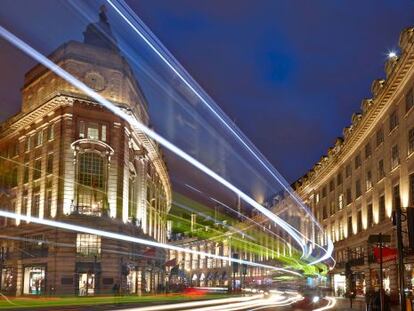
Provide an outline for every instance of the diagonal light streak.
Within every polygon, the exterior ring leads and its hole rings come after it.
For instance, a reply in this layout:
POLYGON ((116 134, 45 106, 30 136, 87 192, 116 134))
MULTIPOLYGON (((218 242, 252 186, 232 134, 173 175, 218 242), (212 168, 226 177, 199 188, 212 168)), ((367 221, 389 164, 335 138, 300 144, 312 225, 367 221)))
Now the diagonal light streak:
POLYGON ((61 229, 78 232, 96 235, 117 240, 135 243, 165 249, 194 254, 241 264, 269 269, 275 271, 285 272, 294 275, 301 276, 303 275, 298 272, 286 269, 253 262, 245 260, 222 256, 176 246, 172 245, 126 235, 97 229, 73 224, 45 219, 24 215, 20 215, 16 213, 0 210, 0 216, 24 221, 61 229))
POLYGON ((213 178, 221 184, 238 195, 246 202, 258 210, 285 230, 298 244, 301 247, 303 256, 305 255, 307 246, 302 239, 303 235, 282 219, 267 209, 219 175, 197 160, 189 155, 157 133, 146 126, 140 121, 124 112, 118 107, 90 88, 49 59, 0 25, 0 36, 24 52, 80 90, 123 119, 131 125, 137 131, 141 131, 178 156, 213 178))
MULTIPOLYGON (((220 121, 236 138, 273 177, 293 199, 308 215, 317 225, 322 232, 323 230, 312 214, 291 188, 285 184, 285 181, 280 178, 276 172, 274 172, 271 165, 246 137, 240 131, 225 120, 224 114, 207 102, 213 100, 206 94, 201 94, 200 88, 194 81, 190 81, 189 75, 185 70, 172 56, 168 51, 123 0, 106 0, 121 17, 144 41, 153 51, 180 79, 197 97, 220 121), (131 19, 140 25, 140 30, 131 20, 131 19), (124 10, 121 12, 120 6, 124 10), (126 14, 130 15, 127 18, 126 14)), ((326 249, 319 245, 317 245, 325 251, 325 255, 310 264, 314 264, 321 262, 330 258, 333 251, 333 243, 328 236, 328 248, 326 249)), ((303 251, 302 257, 306 256, 306 244, 302 247, 303 251)), ((310 241, 310 239, 305 237, 306 240, 310 241)))

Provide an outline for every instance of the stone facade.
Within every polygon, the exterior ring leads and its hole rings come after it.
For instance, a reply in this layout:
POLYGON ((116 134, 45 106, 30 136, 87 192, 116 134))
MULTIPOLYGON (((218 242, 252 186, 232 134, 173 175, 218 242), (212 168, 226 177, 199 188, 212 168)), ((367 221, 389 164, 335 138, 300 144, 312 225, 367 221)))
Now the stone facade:
MULTIPOLYGON (((125 121, 84 94, 79 90, 41 65, 36 65, 26 74, 22 94, 23 99, 21 112, 0 124, 0 175, 2 208, 18 214, 70 223, 166 243, 166 219, 171 203, 171 188, 167 170, 158 145, 144 134, 136 131, 125 121)), ((165 251, 152 249, 139 245, 39 225, 17 219, 2 219, 1 256, 1 290, 10 294, 71 294, 88 295, 111 292, 114 284, 118 284, 123 292, 138 293, 154 291, 164 283, 164 271, 163 264, 166 259, 165 251)), ((146 125, 149 121, 146 101, 130 67, 118 50, 105 14, 101 12, 99 22, 88 26, 84 34, 84 42, 69 41, 53 52, 49 58, 69 73, 146 125)))
MULTIPOLYGON (((385 65, 385 78, 376 80, 372 84, 372 98, 363 100, 361 104, 361 113, 353 113, 351 125, 343 130, 343 138, 338 138, 335 143, 313 168, 295 184, 295 190, 311 208, 314 214, 325 230, 325 234, 314 237, 321 245, 325 245, 328 237, 335 243, 334 257, 337 263, 335 269, 331 272, 333 285, 338 293, 343 292, 345 283, 343 274, 346 262, 350 262, 355 276, 357 294, 363 294, 366 289, 378 287, 379 266, 372 257, 372 245, 368 244, 368 236, 380 233, 391 236, 391 248, 396 246, 395 231, 391 222, 392 211, 398 203, 403 209, 414 204, 414 101, 413 97, 414 79, 414 28, 407 28, 401 33, 399 42, 401 54, 389 58, 385 65)), ((396 298, 398 288, 396 262, 391 261, 384 264, 385 287, 396 298)), ((412 267, 406 264, 406 286, 411 289, 412 267)))

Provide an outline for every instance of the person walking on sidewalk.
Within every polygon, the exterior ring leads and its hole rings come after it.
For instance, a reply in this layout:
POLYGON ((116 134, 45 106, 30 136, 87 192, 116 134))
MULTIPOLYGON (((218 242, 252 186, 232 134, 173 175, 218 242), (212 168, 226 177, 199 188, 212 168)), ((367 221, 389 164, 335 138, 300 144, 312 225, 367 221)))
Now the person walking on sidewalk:
POLYGON ((365 296, 366 310, 367 311, 373 311, 372 304, 373 306, 373 302, 375 295, 375 291, 371 288, 369 288, 366 292, 365 296))

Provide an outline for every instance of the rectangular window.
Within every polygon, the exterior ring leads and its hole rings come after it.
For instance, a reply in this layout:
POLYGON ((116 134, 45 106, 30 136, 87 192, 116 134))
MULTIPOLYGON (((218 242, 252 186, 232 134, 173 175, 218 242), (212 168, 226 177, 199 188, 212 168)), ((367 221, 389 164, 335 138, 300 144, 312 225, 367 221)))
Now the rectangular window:
POLYGON ((352 169, 350 164, 349 164, 347 165, 346 166, 346 178, 350 177, 352 173, 352 169))
POLYGON ((351 215, 349 216, 348 217, 348 221, 347 225, 348 237, 352 236, 353 234, 352 218, 352 215, 351 215))
POLYGON ((343 194, 339 194, 338 199, 338 210, 342 210, 344 205, 344 196, 343 194))
POLYGON ((334 191, 335 187, 335 183, 333 178, 330 182, 329 187, 330 192, 334 191))
POLYGON ((43 143, 43 131, 38 131, 35 135, 35 147, 41 146, 43 143))
POLYGON ((41 158, 34 160, 33 176, 33 180, 39 179, 41 176, 41 158))
POLYGON ((342 175, 342 173, 338 173, 337 178, 337 184, 338 186, 342 184, 343 180, 342 175))
POLYGON ((327 188, 325 187, 323 187, 322 192, 322 198, 325 198, 327 194, 327 188))
POLYGON ((23 178, 23 183, 27 183, 29 180, 29 163, 26 163, 24 167, 23 178))
POLYGON ((379 197, 379 220, 380 222, 385 220, 386 213, 385 204, 385 196, 383 195, 379 197))
POLYGON ((31 147, 31 137, 27 137, 26 141, 25 142, 25 152, 26 152, 30 151, 31 147))
POLYGON ((80 121, 79 124, 79 138, 85 138, 85 123, 84 121, 80 121))
POLYGON ((54 130, 54 125, 50 125, 48 128, 47 137, 49 141, 53 140, 55 135, 54 130))
POLYGON ((78 233, 77 235, 76 246, 76 250, 78 255, 85 256, 99 256, 101 253, 101 237, 96 235, 88 234, 82 234, 78 233))
POLYGON ((354 165, 355 163, 355 169, 358 169, 361 165, 361 158, 359 153, 355 158, 354 163, 355 161, 354 165))
POLYGON ((352 193, 350 188, 349 187, 346 191, 346 204, 348 205, 352 203, 352 193))
POLYGON ((366 177, 366 188, 367 190, 371 189, 373 185, 372 180, 372 174, 370 170, 368 172, 367 170, 366 177))
POLYGON ((344 232, 342 231, 344 231, 343 224, 343 218, 340 218, 339 223, 339 240, 343 240, 344 236, 344 232))
POLYGON ((27 214, 28 200, 27 196, 24 196, 22 200, 21 213, 22 215, 26 215, 27 214))
POLYGON ((360 180, 358 179, 355 184, 355 190, 356 198, 358 198, 362 195, 361 186, 360 180))
POLYGON ((362 231, 362 211, 360 210, 358 210, 357 215, 357 231, 358 233, 362 231))
POLYGON ((105 142, 107 141, 107 131, 106 133, 107 128, 106 125, 102 125, 101 128, 101 140, 105 142))
POLYGON ((373 226, 374 225, 373 218, 373 207, 372 203, 369 203, 367 206, 367 227, 369 228, 373 226))
POLYGON ((382 128, 381 128, 377 130, 376 135, 376 143, 377 147, 381 145, 384 141, 384 133, 382 128))
POLYGON ((323 218, 324 219, 328 218, 327 217, 327 209, 325 204, 322 208, 323 218))
POLYGON ((410 205, 413 206, 414 206, 414 174, 411 174, 409 177, 409 187, 410 205))
POLYGON ((330 215, 331 215, 335 214, 336 210, 335 209, 335 203, 336 202, 332 201, 330 203, 330 215))
POLYGON ((378 165, 378 180, 380 180, 385 177, 385 173, 384 164, 383 160, 379 160, 378 165))
POLYGON ((410 89, 407 93, 405 97, 405 100, 406 112, 410 111, 411 109, 414 105, 414 99, 413 90, 411 87, 410 89))
POLYGON ((389 121, 389 128, 390 132, 398 126, 399 122, 398 117, 397 110, 395 110, 390 114, 389 121))
POLYGON ((37 192, 33 194, 32 201, 32 205, 31 216, 35 217, 39 217, 40 209, 40 196, 39 192, 37 192))
POLYGON ((48 189, 46 192, 45 209, 45 216, 50 214, 52 203, 52 190, 48 189))
POLYGON ((399 165, 400 164, 399 151, 398 145, 397 144, 393 146, 391 150, 391 168, 393 169, 399 165))
POLYGON ((408 154, 410 154, 414 152, 414 128, 413 128, 409 130, 408 135, 408 154))
POLYGON ((87 130, 87 138, 90 139, 99 140, 99 131, 98 124, 96 123, 88 123, 87 130))
POLYGON ((371 144, 369 143, 368 142, 365 146, 365 158, 368 159, 372 154, 371 144))
POLYGON ((53 154, 48 154, 47 159, 47 174, 52 174, 53 172, 53 154))

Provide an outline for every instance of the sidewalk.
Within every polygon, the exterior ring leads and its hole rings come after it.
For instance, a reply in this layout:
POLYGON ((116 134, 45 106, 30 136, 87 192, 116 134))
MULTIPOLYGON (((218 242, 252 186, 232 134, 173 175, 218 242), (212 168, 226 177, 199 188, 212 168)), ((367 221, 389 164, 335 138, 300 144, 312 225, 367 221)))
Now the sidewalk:
MULTIPOLYGON (((350 307, 350 303, 349 299, 344 298, 340 297, 336 297, 337 302, 333 310, 342 311, 366 311, 366 307, 364 298, 358 298, 354 299, 352 305, 352 310, 350 307)), ((392 306, 391 309, 393 311, 399 311, 400 309, 398 305, 396 306, 392 306)))

